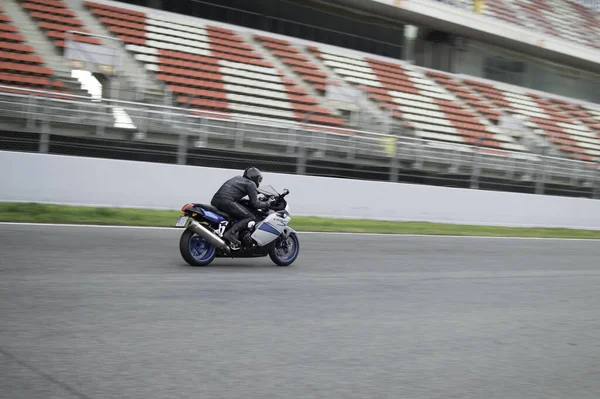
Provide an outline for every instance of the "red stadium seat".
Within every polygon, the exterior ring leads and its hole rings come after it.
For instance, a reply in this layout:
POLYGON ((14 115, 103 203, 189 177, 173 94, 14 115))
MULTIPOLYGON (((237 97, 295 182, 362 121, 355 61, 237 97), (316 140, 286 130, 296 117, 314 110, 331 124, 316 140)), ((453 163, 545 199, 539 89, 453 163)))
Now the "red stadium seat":
POLYGON ((40 12, 31 12, 30 15, 32 18, 43 21, 47 21, 72 27, 80 27, 83 25, 81 21, 77 19, 40 12))
POLYGON ((40 75, 44 75, 51 76, 54 72, 49 68, 32 65, 26 65, 18 63, 6 62, 0 62, 0 70, 5 71, 17 72, 33 74, 40 75))
POLYGON ((15 33, 3 32, 1 38, 4 41, 11 42, 15 42, 20 43, 25 41, 25 40, 24 36, 18 33, 15 33))
MULTIPOLYGON (((7 23, 0 23, 0 31, 5 32, 12 33, 16 33, 17 31, 16 27, 7 23)), ((2 33, 3 35, 6 33, 2 33)))
MULTIPOLYGON (((26 93, 30 93, 17 88, 42 90, 44 93, 35 91, 34 95, 49 96, 62 96, 65 92, 59 89, 64 89, 64 82, 54 79, 52 70, 44 65, 44 60, 40 57, 34 54, 34 49, 25 43, 25 37, 20 34, 18 28, 10 23, 10 18, 7 18, 4 14, 0 14, 2 35, 0 35, 0 85, 4 85, 9 87, 1 89, 3 92, 26 93)), ((37 2, 54 6, 58 6, 57 0, 43 0, 37 2)))
POLYGON ((60 8, 68 8, 68 7, 63 1, 57 0, 29 0, 30 2, 51 7, 60 8))
POLYGON ((5 50, 20 53, 33 53, 34 51, 32 47, 31 46, 19 43, 12 43, 0 41, 0 50, 5 50))
POLYGON ((61 16, 71 17, 75 17, 75 13, 72 11, 67 9, 36 4, 30 1, 22 5, 26 10, 33 11, 37 11, 42 13, 53 14, 61 16))
POLYGON ((3 51, 0 50, 0 60, 6 60, 14 62, 26 63, 31 64, 43 64, 43 61, 41 57, 22 53, 3 51))
POLYGON ((129 22, 122 20, 105 17, 100 17, 100 22, 109 27, 113 26, 125 28, 145 33, 145 25, 139 23, 129 22))

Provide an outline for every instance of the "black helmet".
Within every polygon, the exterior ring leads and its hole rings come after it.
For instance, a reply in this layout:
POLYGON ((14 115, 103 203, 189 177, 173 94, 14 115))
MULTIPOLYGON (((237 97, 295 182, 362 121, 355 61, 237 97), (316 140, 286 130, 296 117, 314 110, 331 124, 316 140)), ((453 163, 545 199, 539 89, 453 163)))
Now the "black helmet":
POLYGON ((257 168, 253 167, 248 167, 244 172, 243 177, 253 181, 256 185, 257 189, 262 181, 262 175, 260 171, 257 168))

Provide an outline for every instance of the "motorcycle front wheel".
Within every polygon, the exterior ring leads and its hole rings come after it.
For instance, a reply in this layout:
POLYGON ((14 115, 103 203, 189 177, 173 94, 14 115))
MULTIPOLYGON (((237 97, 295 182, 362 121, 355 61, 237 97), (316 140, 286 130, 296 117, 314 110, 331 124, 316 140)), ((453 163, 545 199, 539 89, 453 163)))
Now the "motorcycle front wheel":
POLYGON ((181 236, 179 246, 182 257, 190 266, 207 266, 216 258, 216 248, 202 237, 188 229, 186 229, 181 236))
POLYGON ((287 239, 282 235, 276 239, 275 245, 269 254, 272 261, 279 266, 288 266, 292 264, 297 258, 299 253, 299 241, 297 236, 295 233, 291 233, 287 239))

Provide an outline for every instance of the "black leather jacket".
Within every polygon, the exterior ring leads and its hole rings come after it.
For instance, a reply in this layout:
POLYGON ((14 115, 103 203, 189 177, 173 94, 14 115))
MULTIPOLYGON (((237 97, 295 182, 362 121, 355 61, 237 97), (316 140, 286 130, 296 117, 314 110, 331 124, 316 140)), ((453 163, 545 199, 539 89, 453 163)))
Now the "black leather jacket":
POLYGON ((258 193, 257 188, 254 182, 241 176, 236 176, 225 182, 213 197, 213 200, 225 200, 237 202, 247 195, 250 201, 251 206, 257 209, 268 208, 268 202, 258 200, 258 193))

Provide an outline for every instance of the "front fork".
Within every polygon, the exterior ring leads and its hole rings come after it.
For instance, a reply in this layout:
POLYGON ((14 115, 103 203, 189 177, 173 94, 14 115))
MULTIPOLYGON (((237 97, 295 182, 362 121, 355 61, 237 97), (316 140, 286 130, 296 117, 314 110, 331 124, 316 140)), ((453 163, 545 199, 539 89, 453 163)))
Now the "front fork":
POLYGON ((275 246, 280 248, 287 252, 288 249, 288 237, 290 236, 284 236, 286 235, 282 234, 276 239, 276 243, 275 246))

